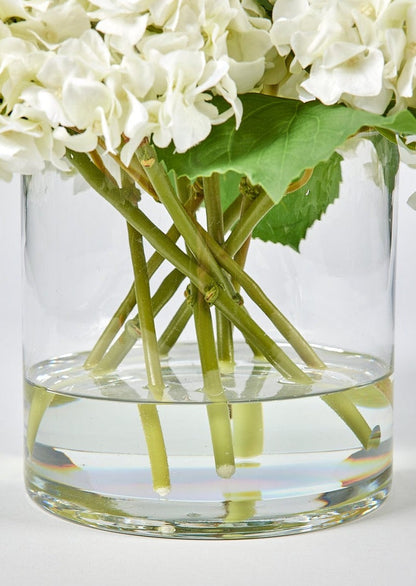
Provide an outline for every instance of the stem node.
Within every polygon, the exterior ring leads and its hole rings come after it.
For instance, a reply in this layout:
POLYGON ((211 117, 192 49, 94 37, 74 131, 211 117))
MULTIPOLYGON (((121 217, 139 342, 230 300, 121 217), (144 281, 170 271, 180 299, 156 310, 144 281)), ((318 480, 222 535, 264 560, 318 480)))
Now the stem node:
POLYGON ((155 158, 152 157, 148 159, 144 159, 140 160, 141 165, 145 168, 151 169, 150 168, 156 163, 155 158))
POLYGON ((212 284, 212 285, 206 288, 204 294, 204 299, 208 304, 209 305, 213 305, 217 299, 218 297, 219 292, 218 287, 216 284, 212 284))

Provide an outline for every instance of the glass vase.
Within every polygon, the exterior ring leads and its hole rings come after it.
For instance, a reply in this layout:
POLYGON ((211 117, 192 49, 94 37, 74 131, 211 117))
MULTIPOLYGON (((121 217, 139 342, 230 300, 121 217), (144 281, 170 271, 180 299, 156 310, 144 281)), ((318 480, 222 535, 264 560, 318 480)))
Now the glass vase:
MULTIPOLYGON (((300 379, 270 363, 247 333, 231 325, 232 360, 221 360, 224 324, 215 308, 217 300, 205 298, 179 271, 173 275, 168 261, 149 268, 154 250, 144 237, 143 253, 152 276, 150 281, 157 346, 144 342, 144 313, 136 317, 137 263, 131 262, 141 245, 141 236, 126 227, 126 219, 76 174, 65 175, 51 169, 23 180, 25 293, 24 322, 26 481, 29 495, 46 510, 77 523, 108 530, 141 535, 204 539, 276 536, 324 528, 357 518, 379 507, 388 494, 391 479, 392 417, 394 230, 391 174, 370 135, 361 135, 340 152, 342 179, 339 192, 298 247, 251 238, 244 271, 278 312, 274 317, 236 282, 236 314, 248 315, 262 336, 271 341, 300 372, 300 379), (148 374, 153 351, 161 366, 162 388, 148 374), (218 371, 200 352, 214 340, 218 371), (275 327, 280 318, 287 327, 275 327), (298 340, 305 341, 303 352, 298 340)), ((138 206, 165 236, 172 223, 164 206, 144 194, 138 206)), ((202 205, 194 214, 203 227, 207 208, 202 205)), ((182 254, 192 254, 178 241, 182 254)))

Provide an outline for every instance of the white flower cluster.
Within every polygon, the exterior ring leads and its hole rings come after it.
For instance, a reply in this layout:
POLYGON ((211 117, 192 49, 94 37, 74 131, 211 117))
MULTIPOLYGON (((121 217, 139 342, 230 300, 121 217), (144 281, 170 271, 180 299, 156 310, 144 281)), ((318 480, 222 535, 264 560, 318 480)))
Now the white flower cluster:
POLYGON ((328 105, 339 102, 383 114, 394 99, 394 110, 416 106, 416 0, 271 0, 272 16, 262 7, 268 4, 257 0, 0 0, 0 177, 7 178, 13 172, 32 173, 49 161, 62 170, 66 168, 64 156, 66 147, 85 152, 96 148, 98 141, 110 152, 119 152, 127 165, 144 136, 151 137, 160 148, 173 143, 178 152, 183 152, 207 137, 212 126, 234 116, 238 126, 242 115, 240 94, 252 91, 272 91, 281 96, 305 101, 317 98, 328 105), (213 96, 221 96, 227 107, 219 111, 213 96))
POLYGON ((127 164, 144 136, 152 136, 157 146, 166 147, 172 140, 178 152, 182 152, 206 138, 213 126, 234 115, 238 124, 242 114, 239 94, 252 90, 262 79, 268 66, 268 53, 276 54, 269 35, 271 23, 252 0, 65 0, 0 0, 0 100, 0 176, 6 177, 13 171, 30 173, 42 167, 43 161, 50 161, 60 168, 65 168, 63 157, 67 146, 75 150, 88 151, 95 148, 100 136, 108 151, 120 150, 123 161, 127 164), (223 113, 211 102, 214 95, 222 96, 229 107, 223 113))
POLYGON ((274 4, 271 37, 280 55, 289 57, 288 74, 278 88, 279 95, 307 101, 317 98, 326 105, 342 102, 354 107, 376 113, 383 114, 394 98, 395 106, 392 112, 416 105, 416 0, 277 0, 274 4))

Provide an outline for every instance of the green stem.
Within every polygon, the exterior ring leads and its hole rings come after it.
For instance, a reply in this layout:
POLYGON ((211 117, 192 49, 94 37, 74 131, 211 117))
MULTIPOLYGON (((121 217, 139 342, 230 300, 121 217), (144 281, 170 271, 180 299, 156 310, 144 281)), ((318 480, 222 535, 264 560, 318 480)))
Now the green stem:
MULTIPOLYGON (((262 454, 264 442, 263 411, 261 402, 248 402, 246 403, 236 403, 232 406, 233 438, 235 453, 236 457, 243 458, 250 458, 262 454)), ((237 252, 234 259, 236 264, 243 270, 245 265, 251 240, 251 234, 237 252)), ((253 201, 247 195, 243 195, 240 217, 244 216, 245 212, 253 201)), ((239 281, 234 278, 233 283, 236 291, 240 292, 241 286, 239 281)), ((247 384, 252 378, 257 384, 257 379, 252 373, 247 384)), ((257 377, 261 382, 261 387, 264 382, 261 377, 257 377)), ((254 349, 254 355, 258 353, 257 349, 254 349)), ((256 367, 252 370, 255 371, 256 367)))
POLYGON ((100 375, 107 374, 115 370, 134 346, 138 339, 141 335, 140 324, 137 314, 136 317, 126 322, 125 325, 124 330, 117 340, 113 344, 93 370, 95 375, 100 375))
POLYGON ((261 190, 258 196, 246 210, 244 214, 241 216, 230 235, 225 244, 225 249, 230 256, 234 256, 241 247, 252 232, 254 228, 267 213, 275 204, 264 190, 261 190))
POLYGON ((228 406, 221 379, 216 352, 210 307, 206 302, 202 294, 192 287, 196 300, 193 308, 194 310, 195 325, 204 385, 204 392, 212 403, 207 405, 207 409, 215 462, 217 473, 220 477, 227 478, 231 477, 235 471, 235 467, 230 419, 228 406))
MULTIPOLYGON (((207 217, 207 224, 208 232, 219 245, 223 245, 224 241, 224 226, 223 215, 221 207, 219 175, 215 173, 210 177, 203 179, 204 198, 207 217)), ((225 375, 234 372, 234 349, 231 323, 216 307, 216 318, 217 338, 218 356, 220 369, 225 375)))
POLYGON ((347 395, 347 392, 330 393, 321 397, 324 402, 343 420, 356 436, 366 450, 378 447, 380 440, 380 427, 378 426, 371 429, 366 421, 352 401, 347 395))
POLYGON ((177 194, 180 200, 184 205, 187 200, 192 192, 199 193, 201 198, 203 199, 203 194, 202 190, 198 189, 193 189, 193 186, 190 181, 187 177, 179 177, 179 178, 175 176, 177 194))
MULTIPOLYGON (((250 234, 240 248, 236 253, 234 257, 235 262, 243 269, 244 269, 246 262, 251 240, 251 232, 250 234)), ((245 215, 253 200, 243 193, 243 197, 241 207, 240 218, 245 215)), ((240 291, 240 283, 234 279, 234 286, 239 293, 240 291)))
POLYGON ((215 303, 219 308, 234 324, 240 330, 250 343, 259 348, 265 358, 280 372, 288 379, 301 384, 309 385, 312 381, 277 345, 247 313, 241 307, 228 297, 222 291, 218 291, 218 296, 215 303))
MULTIPOLYGON (((95 367, 103 357, 120 329, 135 306, 135 300, 134 283, 129 292, 117 310, 87 358, 84 367, 88 369, 95 367)), ((161 265, 165 259, 159 253, 155 252, 150 258, 147 264, 147 271, 150 279, 161 265)), ((189 213, 195 212, 201 204, 203 197, 197 192, 193 192, 186 201, 185 208, 189 213)), ((172 225, 167 232, 166 236, 174 242, 178 240, 180 234, 175 225, 172 225)), ((125 335, 121 341, 121 345, 127 343, 128 335, 125 335)), ((124 357, 120 354, 119 364, 124 357)), ((116 353, 113 354, 115 359, 116 353)))
MULTIPOLYGON (((186 211, 190 214, 194 213, 200 206, 203 200, 202 195, 197 192, 193 192, 189 197, 184 205, 186 211)), ((161 265, 164 262, 165 258, 156 251, 150 258, 148 264, 148 270, 149 278, 153 276, 156 271, 161 265)), ((169 229, 166 235, 172 242, 176 242, 180 238, 180 233, 174 223, 169 229)))
MULTIPOLYGON (((123 332, 94 369, 95 374, 101 374, 110 372, 116 369, 125 358, 141 335, 141 330, 139 316, 133 319, 128 321, 123 332)), ((160 311, 167 303, 174 294, 184 279, 184 275, 175 268, 165 278, 152 298, 151 301, 153 315, 154 319, 160 311)))
POLYGON ((218 284, 228 291, 230 290, 231 284, 225 276, 199 233, 195 228, 195 224, 187 212, 174 190, 165 169, 163 165, 159 163, 155 149, 149 142, 145 141, 138 147, 137 155, 138 159, 145 171, 154 189, 170 215, 174 223, 183 237, 187 245, 197 260, 214 278, 218 284))
MULTIPOLYGON (((135 290, 147 377, 149 389, 156 400, 162 401, 164 393, 164 385, 159 355, 151 301, 149 280, 142 236, 135 228, 128 224, 128 232, 135 282, 135 290)), ((165 445, 157 409, 155 405, 138 404, 138 408, 145 436, 151 469, 154 490, 164 497, 170 489, 170 480, 169 469, 165 445)))
MULTIPOLYGON (((188 304, 184 302, 175 314, 160 338, 159 343, 159 350, 161 355, 168 355, 174 345, 177 341, 182 332, 189 320, 192 314, 192 310, 188 304)), ((224 228, 225 232, 229 230, 232 225, 236 222, 239 216, 239 212, 241 205, 242 196, 240 194, 228 207, 224 213, 224 228)))
POLYGON ((166 449, 158 412, 156 406, 152 404, 139 404, 138 408, 143 428, 151 467, 152 479, 154 489, 159 495, 164 496, 168 494, 170 490, 170 477, 166 449))
POLYGON ((188 302, 185 300, 181 305, 164 331, 159 340, 159 352, 161 356, 167 356, 183 331, 189 320, 192 315, 192 309, 188 302))
POLYGON ((33 449, 41 422, 46 411, 52 402, 55 395, 40 387, 33 386, 33 393, 31 397, 31 402, 26 427, 26 444, 28 453, 32 454, 33 449))
POLYGON ((218 475, 222 478, 229 478, 235 473, 235 466, 232 437, 228 405, 226 402, 207 403, 207 411, 216 469, 218 475))
POLYGON ((218 174, 215 173, 210 177, 203 179, 203 185, 204 199, 207 217, 207 223, 208 231, 215 240, 220 244, 222 244, 224 240, 224 226, 223 215, 221 207, 220 192, 220 183, 218 174))
MULTIPOLYGON (((260 185, 252 185, 247 178, 243 178, 240 184, 240 192, 249 199, 252 200, 252 204, 246 207, 238 222, 235 226, 225 245, 225 248, 231 256, 234 256, 251 234, 254 228, 275 204, 273 201, 260 185)), ((307 169, 302 177, 297 181, 293 182, 285 193, 290 193, 307 183, 312 175, 314 169, 307 169)))
POLYGON ((183 281, 185 277, 178 269, 173 269, 165 278, 155 293, 152 298, 152 303, 153 313, 155 317, 173 296, 179 288, 183 281))
MULTIPOLYGON (((219 476, 225 478, 231 477, 235 471, 231 426, 228 406, 221 379, 216 351, 210 308, 204 297, 192 283, 189 289, 190 294, 188 300, 193 309, 197 340, 204 385, 203 389, 205 394, 213 402, 207 405, 207 411, 216 470, 219 476)), ((184 199, 190 187, 189 181, 183 180, 176 183, 180 199, 184 199)), ((187 245, 188 255, 192 253, 187 245)))
POLYGON ((242 199, 242 195, 240 194, 227 208, 224 213, 223 221, 224 229, 224 233, 231 229, 231 228, 239 218, 241 206, 242 199))
MULTIPOLYGON (((157 195, 153 191, 153 189, 146 176, 142 168, 137 164, 136 166, 134 160, 132 162, 130 167, 127 167, 122 161, 119 155, 109 152, 109 156, 116 162, 118 166, 130 176, 133 181, 139 185, 144 191, 152 196, 157 201, 157 195)), ((106 149, 105 141, 102 138, 98 138, 98 145, 105 153, 106 149)), ((91 153, 89 153, 93 161, 96 157, 98 151, 94 151, 91 153)))
POLYGON ((99 363, 113 340, 133 309, 136 303, 134 284, 134 282, 127 295, 118 308, 88 356, 84 364, 84 368, 91 369, 99 363))
POLYGON ((153 313, 150 292, 149 280, 147 272, 147 268, 143 245, 143 239, 141 234, 128 223, 128 231, 135 281, 135 289, 141 334, 149 388, 154 397, 158 400, 162 400, 164 391, 164 386, 159 356, 153 313))
POLYGON ((232 405, 233 435, 233 439, 235 452, 235 456, 239 458, 249 458, 259 456, 263 451, 264 437, 263 414, 262 404, 259 402, 237 402, 232 405))
POLYGON ((375 384, 377 388, 383 395, 388 401, 392 406, 393 404, 393 388, 392 381, 391 377, 386 379, 375 384))
POLYGON ((311 367, 320 369, 325 368, 325 364, 320 360, 316 353, 299 332, 265 294, 255 281, 241 268, 237 262, 232 259, 228 253, 211 238, 209 234, 200 227, 199 229, 220 265, 243 287, 246 292, 271 321, 282 335, 292 346, 305 363, 311 367))
MULTIPOLYGON (((240 191, 241 203, 239 216, 239 220, 236 224, 225 246, 226 250, 231 250, 230 257, 235 256, 235 260, 243 266, 245 262, 245 257, 247 253, 252 231, 254 227, 273 205, 270 199, 260 185, 252 185, 247 178, 243 178, 240 183, 240 191), (257 204, 253 203, 257 200, 257 204)), ((262 353, 258 348, 246 339, 246 342, 251 349, 256 360, 264 360, 262 353)), ((233 278, 233 284, 239 292, 239 283, 233 278)))
POLYGON ((233 436, 235 453, 236 457, 245 458, 255 457, 263 453, 264 435, 263 411, 261 402, 255 400, 259 394, 269 373, 269 369, 262 366, 255 365, 250 376, 247 380, 244 391, 241 395, 241 399, 246 399, 247 402, 238 402, 232 405, 233 436))

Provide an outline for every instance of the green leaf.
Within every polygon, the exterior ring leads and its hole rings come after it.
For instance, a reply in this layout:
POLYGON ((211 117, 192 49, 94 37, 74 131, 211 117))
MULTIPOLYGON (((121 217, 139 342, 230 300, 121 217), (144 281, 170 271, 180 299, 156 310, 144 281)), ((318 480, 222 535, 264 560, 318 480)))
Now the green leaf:
POLYGON ((399 169, 400 159, 399 151, 397 143, 392 142, 380 134, 376 134, 369 137, 377 152, 377 155, 383 169, 384 181, 389 192, 390 196, 391 196, 395 187, 397 173, 399 169))
POLYGON ((274 206, 253 231, 253 236, 266 241, 288 245, 298 251, 301 240, 305 238, 307 230, 315 221, 319 220, 329 205, 338 197, 341 178, 341 165, 342 157, 335 152, 329 160, 317 165, 311 178, 306 184, 294 192, 286 195, 278 204, 274 206))
POLYGON ((354 134, 363 126, 378 127, 402 134, 416 134, 416 118, 407 110, 390 117, 386 117, 350 108, 342 105, 326 106, 317 101, 306 103, 259 94, 248 94, 241 96, 244 112, 240 127, 236 130, 234 119, 213 127, 209 137, 183 154, 175 153, 173 148, 159 149, 159 157, 179 175, 186 175, 193 181, 199 176, 210 176, 213 172, 224 173, 231 171, 247 176, 253 184, 260 184, 276 203, 280 201, 291 182, 305 171, 330 158, 335 149, 343 144, 348 137, 354 134))

